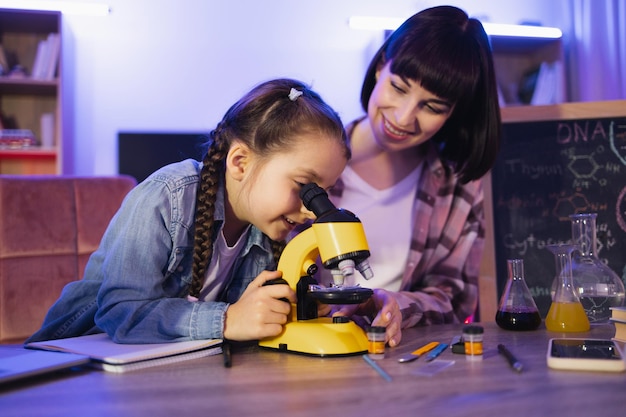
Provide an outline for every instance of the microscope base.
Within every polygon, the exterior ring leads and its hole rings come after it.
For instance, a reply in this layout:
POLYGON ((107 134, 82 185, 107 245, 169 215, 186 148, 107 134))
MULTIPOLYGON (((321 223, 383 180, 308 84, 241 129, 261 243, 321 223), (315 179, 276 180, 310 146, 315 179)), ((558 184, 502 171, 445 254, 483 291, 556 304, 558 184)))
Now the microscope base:
POLYGON ((368 347, 368 341, 364 331, 352 321, 341 323, 333 323, 333 319, 328 317, 307 320, 295 321, 286 324, 282 333, 276 337, 263 339, 259 342, 259 346, 286 352, 306 354, 316 356, 340 356, 357 355, 367 353, 368 347))

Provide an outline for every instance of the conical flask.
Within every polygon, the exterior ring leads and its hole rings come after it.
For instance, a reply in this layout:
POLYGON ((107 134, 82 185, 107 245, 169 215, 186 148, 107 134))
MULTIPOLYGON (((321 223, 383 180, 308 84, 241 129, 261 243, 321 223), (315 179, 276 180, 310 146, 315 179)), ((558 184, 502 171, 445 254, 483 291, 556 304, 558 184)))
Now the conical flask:
POLYGON ((577 332, 588 331, 590 328, 590 324, 574 286, 571 270, 571 255, 573 251, 577 249, 577 245, 564 244, 562 245, 548 245, 547 248, 555 255, 556 267, 556 277, 557 283, 555 293, 550 307, 545 320, 546 327, 549 331, 568 332, 577 332))
POLYGON ((499 306, 495 318, 497 324, 502 328, 508 330, 535 330, 541 323, 541 317, 535 302, 525 280, 523 259, 507 259, 508 277, 506 285, 499 302, 499 306))
POLYGON ((582 213, 569 216, 572 223, 572 243, 578 246, 579 250, 572 253, 572 271, 573 281, 586 314, 591 323, 607 323, 611 315, 610 307, 623 305, 625 293, 624 285, 619 276, 597 257, 596 219, 597 213, 582 213))

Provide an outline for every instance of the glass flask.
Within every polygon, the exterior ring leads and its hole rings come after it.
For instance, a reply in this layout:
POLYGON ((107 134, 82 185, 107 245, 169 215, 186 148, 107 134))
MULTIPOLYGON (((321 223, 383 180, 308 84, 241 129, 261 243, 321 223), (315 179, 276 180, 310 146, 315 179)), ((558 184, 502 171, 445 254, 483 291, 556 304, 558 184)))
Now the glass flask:
POLYGON ((571 255, 573 251, 577 249, 577 245, 563 244, 561 245, 548 245, 547 248, 555 255, 556 267, 556 287, 554 296, 545 320, 546 327, 549 331, 568 332, 577 332, 588 331, 590 328, 590 324, 574 286, 571 268, 571 255))
POLYGON ((586 314, 591 323, 607 323, 611 315, 610 307, 623 305, 625 293, 624 285, 619 276, 597 257, 596 213, 581 213, 570 216, 572 232, 572 243, 578 246, 579 251, 575 251, 572 255, 572 271, 573 281, 586 314))
POLYGON ((525 281, 523 259, 508 259, 507 263, 508 277, 505 288, 500 299, 498 308, 495 319, 497 324, 502 328, 508 330, 535 330, 541 323, 541 318, 536 304, 525 281))

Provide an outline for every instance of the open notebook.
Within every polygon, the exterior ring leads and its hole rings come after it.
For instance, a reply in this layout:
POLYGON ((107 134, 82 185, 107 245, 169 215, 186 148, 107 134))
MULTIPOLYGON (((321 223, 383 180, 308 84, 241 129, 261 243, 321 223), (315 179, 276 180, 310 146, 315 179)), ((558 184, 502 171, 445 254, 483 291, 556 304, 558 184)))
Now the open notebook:
POLYGON ((203 357, 221 353, 221 339, 215 339, 153 344, 120 344, 113 342, 106 333, 62 339, 28 343, 27 348, 59 352, 67 352, 87 356, 91 359, 90 365, 111 372, 123 372, 203 357))
POLYGON ((66 353, 27 350, 20 346, 2 346, 0 349, 0 384, 21 379, 53 372, 59 370, 65 369, 88 363, 90 359, 88 356, 66 353))

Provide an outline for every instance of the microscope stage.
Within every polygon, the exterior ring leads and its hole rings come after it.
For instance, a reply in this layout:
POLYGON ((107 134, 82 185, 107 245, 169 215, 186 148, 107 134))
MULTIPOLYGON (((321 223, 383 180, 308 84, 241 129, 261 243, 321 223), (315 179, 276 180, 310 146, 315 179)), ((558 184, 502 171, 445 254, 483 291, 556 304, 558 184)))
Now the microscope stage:
POLYGON ((308 294, 313 298, 327 304, 359 304, 369 299, 373 295, 373 291, 370 289, 357 286, 353 286, 349 287, 321 287, 309 290, 308 294))

